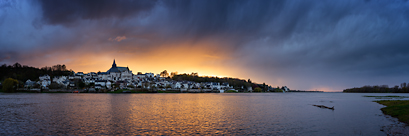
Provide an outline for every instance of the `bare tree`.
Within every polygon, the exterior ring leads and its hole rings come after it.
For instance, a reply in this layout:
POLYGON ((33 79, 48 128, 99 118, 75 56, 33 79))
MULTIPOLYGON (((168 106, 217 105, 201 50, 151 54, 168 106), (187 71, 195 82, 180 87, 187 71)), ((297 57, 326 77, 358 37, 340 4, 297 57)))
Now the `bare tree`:
POLYGON ((165 70, 161 72, 160 75, 160 76, 164 77, 168 77, 169 76, 169 72, 168 74, 167 70, 165 70))
POLYGON ((172 77, 179 74, 177 73, 179 72, 171 72, 170 76, 172 77))

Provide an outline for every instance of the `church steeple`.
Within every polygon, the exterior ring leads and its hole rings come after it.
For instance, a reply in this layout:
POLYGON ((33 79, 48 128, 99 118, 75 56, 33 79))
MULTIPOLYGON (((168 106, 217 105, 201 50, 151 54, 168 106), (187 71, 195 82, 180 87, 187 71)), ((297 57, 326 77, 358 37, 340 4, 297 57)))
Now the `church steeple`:
POLYGON ((115 58, 112 65, 112 67, 117 67, 115 62, 115 58))

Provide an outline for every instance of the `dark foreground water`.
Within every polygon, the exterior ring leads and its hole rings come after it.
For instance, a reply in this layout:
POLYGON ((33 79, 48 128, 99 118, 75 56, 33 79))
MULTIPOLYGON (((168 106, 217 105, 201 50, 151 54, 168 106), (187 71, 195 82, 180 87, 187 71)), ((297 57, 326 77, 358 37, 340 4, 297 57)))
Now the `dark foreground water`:
MULTIPOLYGON (((8 94, 0 93, 0 135, 148 135, 253 135, 257 134, 268 135, 340 135, 344 136, 355 135, 407 135, 408 127, 387 116, 383 115, 380 109, 382 105, 372 102, 375 98, 361 97, 367 94, 339 93, 271 93, 252 94, 248 93, 232 94, 23 94, 8 94), (328 106, 335 106, 335 110, 322 109, 311 105, 320 104, 328 106)), ((386 94, 368 94, 370 95, 384 95, 386 94)))

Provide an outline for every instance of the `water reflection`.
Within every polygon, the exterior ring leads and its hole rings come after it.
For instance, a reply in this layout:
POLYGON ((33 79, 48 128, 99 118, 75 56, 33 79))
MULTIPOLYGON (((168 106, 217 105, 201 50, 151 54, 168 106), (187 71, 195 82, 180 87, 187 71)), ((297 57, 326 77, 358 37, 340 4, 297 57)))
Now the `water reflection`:
POLYGON ((383 115, 379 109, 384 106, 372 102, 372 98, 362 97, 362 94, 322 93, 273 93, 271 94, 4 94, 0 95, 1 118, 0 135, 111 135, 215 135, 251 135, 255 134, 274 135, 386 135, 380 129, 394 123, 383 115), (312 104, 322 104, 328 106, 335 106, 335 111, 313 107, 312 104))

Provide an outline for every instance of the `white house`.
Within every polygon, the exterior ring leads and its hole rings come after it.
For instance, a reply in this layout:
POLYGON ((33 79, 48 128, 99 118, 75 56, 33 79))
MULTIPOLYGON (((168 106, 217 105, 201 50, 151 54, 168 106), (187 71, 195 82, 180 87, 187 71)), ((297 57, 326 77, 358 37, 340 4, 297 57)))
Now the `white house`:
MULTIPOLYGON (((25 87, 31 87, 35 85, 37 83, 35 81, 31 81, 29 78, 25 83, 25 87)), ((0 83, 0 85, 1 85, 1 84, 0 83)))
POLYGON ((151 78, 155 77, 154 76, 154 73, 145 73, 146 77, 151 78))
POLYGON ((85 74, 84 73, 83 78, 92 78, 92 75, 88 73, 89 74, 85 74))
POLYGON ((226 81, 224 84, 223 82, 220 86, 220 88, 225 89, 231 88, 230 87, 229 85, 226 81))
POLYGON ((284 91, 289 91, 290 89, 286 86, 284 86, 282 87, 284 91))
POLYGON ((105 87, 109 89, 111 88, 112 83, 110 81, 106 80, 96 80, 95 83, 95 87, 97 88, 101 88, 99 87, 105 88, 105 87))
POLYGON ((111 80, 111 76, 106 72, 99 72, 98 74, 98 78, 101 80, 111 80))
POLYGON ((133 75, 132 71, 131 71, 125 70, 127 71, 121 72, 121 80, 126 80, 131 81, 133 77, 133 75))
POLYGON ((106 86, 108 89, 112 89, 111 88, 112 83, 109 81, 106 82, 106 86))
POLYGON ((183 85, 179 82, 177 82, 173 84, 173 88, 176 89, 180 89, 182 86, 183 85))
POLYGON ((183 82, 182 84, 182 88, 187 89, 189 88, 189 83, 187 82, 183 82))
POLYGON ((67 80, 67 76, 61 76, 59 77, 54 77, 52 81, 59 84, 63 84, 64 83, 62 82, 67 80))
POLYGON ((91 78, 83 78, 84 83, 88 85, 88 84, 93 83, 95 83, 95 79, 91 78))
POLYGON ((39 77, 40 81, 46 80, 50 80, 50 76, 48 75, 43 75, 45 76, 41 76, 39 77))
POLYGON ((42 86, 45 87, 49 86, 51 83, 51 81, 49 80, 42 80, 41 83, 42 86))
POLYGON ((138 75, 133 75, 134 80, 137 79, 137 80, 141 80, 147 77, 146 76, 145 74, 136 74, 138 75))
POLYGON ((221 88, 220 83, 216 82, 218 83, 215 82, 211 82, 210 88, 211 87, 213 89, 215 89, 220 90, 221 88))
POLYGON ((79 76, 83 76, 85 74, 82 72, 78 72, 74 75, 79 76))
POLYGON ((100 86, 105 87, 107 82, 109 81, 106 80, 96 80, 95 82, 95 86, 99 85, 100 86))
POLYGON ((81 79, 81 76, 80 75, 76 75, 75 74, 74 79, 81 79))

